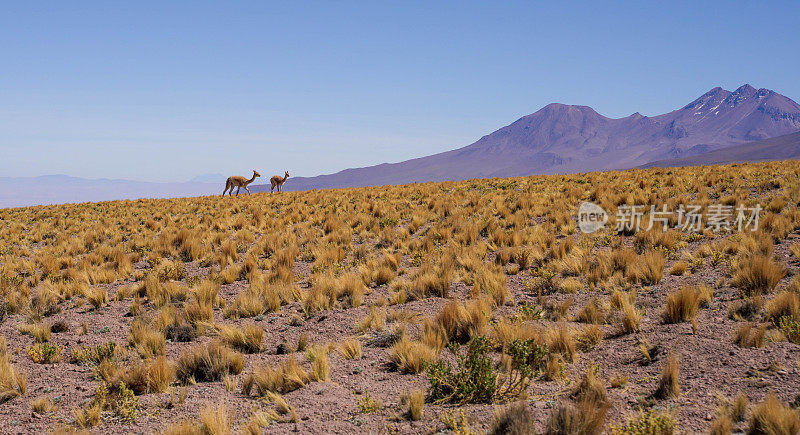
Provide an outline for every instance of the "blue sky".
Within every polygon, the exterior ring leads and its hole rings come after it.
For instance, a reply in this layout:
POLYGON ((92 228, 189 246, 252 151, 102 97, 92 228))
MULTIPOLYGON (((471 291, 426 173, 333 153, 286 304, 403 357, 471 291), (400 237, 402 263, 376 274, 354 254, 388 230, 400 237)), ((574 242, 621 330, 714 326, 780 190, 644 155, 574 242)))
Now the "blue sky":
POLYGON ((796 28, 800 1, 607 2, 333 1, 240 2, 232 1, 119 2, 113 1, 4 2, 0 22, 0 176, 32 176, 50 174, 160 181, 183 181, 204 173, 247 174, 253 167, 266 176, 288 170, 294 175, 314 175, 356 166, 399 161, 463 146, 551 102, 589 105, 605 116, 620 117, 637 111, 652 116, 680 107, 716 85, 732 90, 744 83, 772 89, 800 100, 796 28))

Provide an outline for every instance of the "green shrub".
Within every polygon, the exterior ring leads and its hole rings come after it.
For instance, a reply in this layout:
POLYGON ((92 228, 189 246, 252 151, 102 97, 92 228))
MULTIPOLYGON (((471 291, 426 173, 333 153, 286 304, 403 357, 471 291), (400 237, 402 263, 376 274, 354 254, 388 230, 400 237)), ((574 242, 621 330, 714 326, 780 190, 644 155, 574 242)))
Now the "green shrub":
POLYGON ((367 414, 374 413, 380 410, 382 406, 380 402, 370 396, 368 391, 365 391, 365 394, 361 397, 357 399, 357 405, 361 413, 367 414))
POLYGON ((800 320, 795 319, 790 316, 781 316, 778 322, 778 326, 783 334, 784 334, 789 341, 795 344, 800 344, 800 320))
POLYGON ((468 343, 466 352, 461 352, 460 346, 456 343, 452 343, 447 347, 457 358, 457 371, 455 371, 449 362, 439 361, 429 366, 426 371, 430 383, 429 400, 436 403, 492 403, 497 387, 498 375, 494 369, 492 359, 488 356, 489 346, 485 337, 477 336, 468 343))
POLYGON ((509 345, 505 352, 511 357, 511 363, 512 369, 520 371, 520 374, 526 378, 534 378, 538 376, 544 368, 546 364, 546 358, 549 352, 547 346, 538 344, 535 339, 522 340, 518 339, 514 339, 509 345))
POLYGON ((128 422, 132 422, 136 419, 138 412, 138 400, 133 391, 126 386, 124 382, 120 382, 117 384, 103 382, 96 391, 94 401, 101 409, 113 411, 120 417, 128 422))
POLYGON ((27 348, 27 353, 31 360, 40 364, 58 363, 61 359, 61 355, 62 347, 56 345, 52 345, 48 343, 38 343, 27 348))
POLYGON ((99 365, 104 360, 113 361, 117 344, 113 341, 105 344, 94 346, 81 346, 72 350, 72 358, 71 362, 91 366, 99 365))
POLYGON ((676 423, 674 418, 668 414, 656 413, 652 411, 648 411, 632 419, 625 426, 612 426, 611 431, 612 435, 670 435, 676 432, 676 423))

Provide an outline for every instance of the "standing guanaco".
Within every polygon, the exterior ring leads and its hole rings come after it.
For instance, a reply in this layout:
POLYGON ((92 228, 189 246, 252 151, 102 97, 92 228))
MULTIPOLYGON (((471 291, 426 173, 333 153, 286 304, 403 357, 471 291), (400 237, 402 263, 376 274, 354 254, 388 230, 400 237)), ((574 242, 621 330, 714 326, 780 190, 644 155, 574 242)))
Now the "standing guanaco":
POLYGON ((285 176, 281 177, 278 175, 271 177, 271 193, 273 192, 276 187, 277 187, 279 193, 281 190, 283 184, 289 177, 289 172, 285 170, 285 176))
POLYGON ((238 196, 240 188, 244 187, 248 194, 251 194, 247 186, 253 182, 256 177, 260 177, 260 174, 255 170, 253 170, 253 175, 251 179, 247 179, 241 176, 233 176, 229 177, 226 181, 225 189, 222 195, 223 197, 230 188, 229 195, 233 195, 233 188, 236 187, 237 189, 236 195, 238 196))

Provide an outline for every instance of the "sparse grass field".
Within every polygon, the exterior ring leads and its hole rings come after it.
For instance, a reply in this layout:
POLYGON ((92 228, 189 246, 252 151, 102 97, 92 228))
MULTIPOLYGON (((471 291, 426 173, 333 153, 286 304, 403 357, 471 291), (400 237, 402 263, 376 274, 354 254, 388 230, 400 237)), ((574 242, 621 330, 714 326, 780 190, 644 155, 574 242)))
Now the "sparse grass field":
POLYGON ((0 210, 0 431, 12 434, 84 429, 99 433, 352 433, 356 432, 561 433, 793 433, 800 429, 800 208, 800 168, 795 161, 753 164, 432 183, 390 187, 160 200, 122 201, 0 210), (618 234, 613 229, 618 204, 653 205, 675 211, 681 204, 762 206, 758 231, 732 232, 653 230, 618 234), (593 201, 612 213, 607 229, 587 235, 577 230, 576 211, 581 201, 593 201))

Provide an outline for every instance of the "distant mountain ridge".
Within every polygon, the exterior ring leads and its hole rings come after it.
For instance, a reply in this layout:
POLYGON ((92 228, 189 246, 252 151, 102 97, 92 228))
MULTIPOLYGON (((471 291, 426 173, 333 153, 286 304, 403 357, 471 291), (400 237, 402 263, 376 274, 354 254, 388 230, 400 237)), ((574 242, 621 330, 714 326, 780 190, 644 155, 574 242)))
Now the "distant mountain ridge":
MULTIPOLYGON (((745 84, 733 92, 715 87, 680 109, 661 115, 650 117, 635 113, 627 117, 614 119, 600 115, 590 107, 552 103, 462 148, 402 162, 350 169, 331 174, 312 177, 290 177, 283 188, 287 190, 350 187, 527 175, 597 171, 653 166, 675 166, 800 158, 800 130, 800 104, 769 89, 757 89, 745 84)), ((123 199, 177 197, 221 194, 226 176, 219 174, 205 174, 183 183, 155 183, 125 180, 85 179, 60 175, 16 178, 0 177, 0 207, 123 199)), ((252 192, 269 191, 269 185, 260 179, 249 186, 252 192)))
POLYGON ((754 162, 774 160, 800 160, 800 132, 798 132, 773 138, 736 145, 693 156, 651 162, 640 166, 640 168, 715 165, 748 162, 754 162))
MULTIPOLYGON (((600 115, 590 107, 553 103, 462 148, 402 162, 350 169, 328 175, 290 178, 284 187, 288 190, 299 190, 436 181, 625 169, 656 161, 696 155, 742 143, 784 135, 800 130, 800 104, 770 89, 756 89, 747 84, 733 91, 715 87, 680 109, 661 115, 649 117, 636 113, 624 118, 613 119, 600 115)), ((250 190, 265 191, 264 185, 256 185, 250 190)))
POLYGON ((199 183, 195 182, 167 183, 147 182, 116 179, 88 179, 63 175, 47 175, 35 177, 0 177, 0 207, 18 207, 34 205, 106 201, 124 199, 185 197, 214 194, 220 194, 224 183, 199 183))

